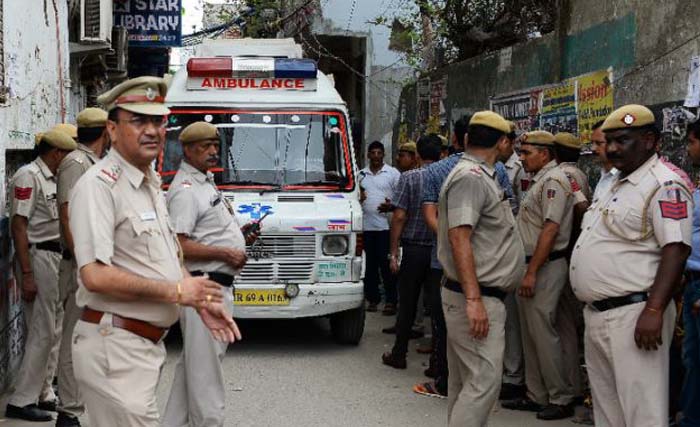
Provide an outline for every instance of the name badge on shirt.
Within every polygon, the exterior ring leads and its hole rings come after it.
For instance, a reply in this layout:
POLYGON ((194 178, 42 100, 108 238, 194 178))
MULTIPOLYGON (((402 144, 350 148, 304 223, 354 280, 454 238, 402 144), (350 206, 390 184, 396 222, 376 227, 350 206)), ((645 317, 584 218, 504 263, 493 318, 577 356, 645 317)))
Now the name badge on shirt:
POLYGON ((151 212, 147 212, 141 213, 140 217, 142 221, 155 221, 157 217, 156 218, 156 213, 153 211, 149 211, 151 212))

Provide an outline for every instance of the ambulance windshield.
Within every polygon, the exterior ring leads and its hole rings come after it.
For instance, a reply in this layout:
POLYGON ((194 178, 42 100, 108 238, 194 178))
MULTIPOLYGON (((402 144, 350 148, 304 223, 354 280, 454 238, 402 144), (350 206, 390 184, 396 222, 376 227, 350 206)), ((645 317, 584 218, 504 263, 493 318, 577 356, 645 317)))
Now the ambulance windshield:
POLYGON ((351 180, 348 139, 343 115, 337 112, 273 112, 218 112, 182 113, 175 111, 170 115, 167 133, 167 141, 160 167, 165 183, 169 182, 179 166, 182 156, 182 149, 177 139, 180 132, 190 123, 203 120, 218 126, 221 141, 220 168, 214 170, 217 185, 254 186, 267 185, 275 188, 329 186, 345 189, 351 180))

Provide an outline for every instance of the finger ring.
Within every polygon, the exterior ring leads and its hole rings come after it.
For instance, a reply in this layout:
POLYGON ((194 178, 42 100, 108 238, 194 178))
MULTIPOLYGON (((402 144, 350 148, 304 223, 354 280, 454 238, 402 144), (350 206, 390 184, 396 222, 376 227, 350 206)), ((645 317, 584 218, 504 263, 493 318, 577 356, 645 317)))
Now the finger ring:
POLYGON ((211 303, 212 297, 212 295, 207 295, 207 303, 211 303))

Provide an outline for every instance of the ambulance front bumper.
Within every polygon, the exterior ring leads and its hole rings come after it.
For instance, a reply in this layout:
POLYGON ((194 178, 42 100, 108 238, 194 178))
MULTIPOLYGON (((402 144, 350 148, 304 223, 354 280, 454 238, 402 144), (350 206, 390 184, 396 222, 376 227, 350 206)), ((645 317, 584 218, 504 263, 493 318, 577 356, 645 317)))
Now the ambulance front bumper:
POLYGON ((363 282, 353 282, 298 284, 298 296, 291 298, 284 298, 283 302, 279 296, 287 285, 283 284, 259 284, 249 283, 236 285, 236 292, 234 299, 233 318, 250 319, 277 319, 315 317, 324 316, 360 307, 364 301, 363 282), (265 300, 268 295, 276 295, 272 302, 265 300))

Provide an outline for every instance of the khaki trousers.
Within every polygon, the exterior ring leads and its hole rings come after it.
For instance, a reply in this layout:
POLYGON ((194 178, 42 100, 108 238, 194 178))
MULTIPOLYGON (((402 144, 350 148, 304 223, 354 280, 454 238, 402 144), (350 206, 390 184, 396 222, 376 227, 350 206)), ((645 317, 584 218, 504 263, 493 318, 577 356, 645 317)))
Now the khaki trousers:
POLYGON ((638 303, 602 312, 594 311, 588 307, 584 309, 585 329, 584 339, 586 364, 593 397, 595 427, 668 427, 669 365, 669 349, 673 334, 676 310, 674 303, 670 303, 664 314, 662 336, 663 344, 656 352, 637 349, 634 339, 634 333, 639 315, 645 307, 645 303, 638 303))
MULTIPOLYGON (((24 354, 17 377, 14 384, 14 392, 7 403, 17 406, 24 406, 42 401, 52 401, 57 399, 52 387, 52 381, 56 370, 63 312, 59 302, 58 279, 58 270, 61 257, 58 253, 38 249, 31 247, 30 255, 34 280, 37 287, 37 294, 35 300, 29 304, 25 302, 24 311, 27 324, 27 338, 25 343, 24 354)), ((20 272, 17 277, 22 277, 20 272)))
POLYGON ((166 353, 163 343, 155 344, 149 340, 122 329, 113 327, 111 314, 104 314, 99 325, 79 320, 74 328, 72 353, 75 376, 89 416, 89 426, 94 427, 160 427, 156 394, 156 390, 166 353))
POLYGON ((469 332, 470 325, 466 315, 466 301, 463 294, 443 288, 441 292, 443 309, 447 328, 447 354, 449 374, 448 385, 448 426, 453 427, 487 427, 490 412, 496 403, 500 392, 503 367, 503 355, 505 344, 505 330, 506 312, 504 304, 496 298, 484 297, 483 301, 489 318, 489 332, 486 338, 482 340, 473 339, 469 332))
POLYGON ((567 280, 568 271, 566 260, 560 259, 545 263, 538 272, 536 282, 534 297, 530 298, 518 297, 518 305, 520 316, 525 368, 526 385, 530 399, 542 405, 552 404, 565 405, 571 403, 574 397, 568 382, 563 361, 563 356, 561 340, 556 325, 556 317, 559 300, 567 280))
POLYGON ((58 383, 58 393, 60 397, 59 410, 77 418, 84 413, 84 408, 74 374, 71 348, 73 332, 76 324, 80 317, 82 310, 77 307, 75 297, 77 289, 77 274, 75 262, 71 260, 61 260, 59 275, 60 300, 64 310, 62 334, 57 371, 58 383))
MULTIPOLYGON (((181 312, 180 319, 183 341, 183 350, 175 368, 173 383, 163 417, 162 424, 169 427, 223 427, 225 411, 225 382, 222 364, 228 344, 216 341, 195 310, 186 306, 181 312)), ((233 300, 232 289, 222 287, 224 298, 224 306, 232 316, 233 300)))
POLYGON ((525 380, 524 377, 524 367, 521 332, 516 295, 510 292, 504 301, 506 309, 505 338, 504 364, 503 377, 503 383, 518 385, 523 385, 525 380))
POLYGON ((569 386, 574 396, 582 396, 583 392, 581 362, 579 350, 579 333, 582 329, 583 323, 582 313, 583 307, 582 303, 576 298, 569 283, 567 283, 563 291, 559 301, 556 323, 557 329, 560 336, 565 375, 569 386))

